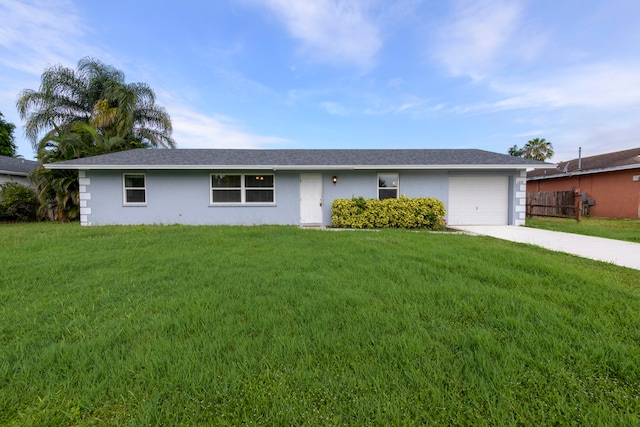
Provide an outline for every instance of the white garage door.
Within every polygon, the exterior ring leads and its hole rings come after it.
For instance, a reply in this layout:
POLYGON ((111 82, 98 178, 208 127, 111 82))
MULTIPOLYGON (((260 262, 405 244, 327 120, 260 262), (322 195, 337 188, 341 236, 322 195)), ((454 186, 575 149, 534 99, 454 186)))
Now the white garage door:
POLYGON ((449 183, 448 225, 508 225, 508 176, 461 176, 459 177, 450 177, 449 183))

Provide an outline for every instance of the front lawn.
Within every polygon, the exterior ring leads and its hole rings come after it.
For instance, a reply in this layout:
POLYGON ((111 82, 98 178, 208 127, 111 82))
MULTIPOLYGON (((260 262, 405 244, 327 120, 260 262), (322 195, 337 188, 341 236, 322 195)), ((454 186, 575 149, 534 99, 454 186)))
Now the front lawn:
POLYGON ((526 226, 535 228, 586 235, 627 241, 636 243, 640 243, 640 219, 621 219, 603 218, 583 217, 579 224, 575 219, 544 217, 526 218, 526 226))
POLYGON ((640 272, 492 238, 398 230, 368 231, 301 230, 295 227, 189 227, 183 226, 81 227, 76 224, 0 224, 0 314, 0 425, 354 425, 639 425, 640 421, 640 272))

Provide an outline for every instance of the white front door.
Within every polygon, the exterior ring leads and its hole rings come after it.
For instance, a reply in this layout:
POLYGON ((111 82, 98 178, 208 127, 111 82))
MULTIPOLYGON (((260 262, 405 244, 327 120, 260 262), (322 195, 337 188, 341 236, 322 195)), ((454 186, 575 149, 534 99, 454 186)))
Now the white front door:
POLYGON ((307 174, 300 174, 300 225, 323 225, 323 205, 322 195, 323 191, 322 174, 309 173, 307 174))

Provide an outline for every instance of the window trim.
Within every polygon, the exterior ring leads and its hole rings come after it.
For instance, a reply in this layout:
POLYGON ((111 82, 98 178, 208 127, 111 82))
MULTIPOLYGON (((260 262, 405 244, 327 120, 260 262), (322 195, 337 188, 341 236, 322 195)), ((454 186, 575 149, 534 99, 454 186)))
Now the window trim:
POLYGON ((274 206, 276 203, 276 177, 274 173, 246 173, 224 172, 211 172, 209 178, 209 205, 214 207, 223 206, 274 206), (236 190, 240 191, 240 202, 213 202, 213 192, 216 190, 228 191, 231 190, 236 190), (213 187, 213 176, 217 175, 240 176, 240 187, 213 187), (253 202, 247 201, 246 192, 252 190, 270 190, 273 194, 273 201, 269 202, 253 202), (272 187, 252 187, 246 186, 246 177, 255 176, 257 175, 266 176, 272 176, 272 187))
POLYGON ((146 173, 130 172, 126 172, 122 174, 123 198, 123 205, 128 206, 147 206, 147 188, 146 184, 147 182, 146 177, 146 173), (144 190, 144 202, 129 202, 127 199, 127 190, 144 190), (142 176, 144 181, 144 187, 126 187, 126 180, 127 176, 142 176))
POLYGON ((385 190, 394 189, 396 190, 396 194, 394 198, 399 198, 400 192, 400 176, 399 172, 379 172, 377 175, 377 179, 376 183, 377 189, 377 196, 378 200, 385 200, 380 198, 380 190, 385 190), (383 175, 395 175, 396 177, 396 186, 392 187, 381 187, 380 184, 380 177, 383 175))

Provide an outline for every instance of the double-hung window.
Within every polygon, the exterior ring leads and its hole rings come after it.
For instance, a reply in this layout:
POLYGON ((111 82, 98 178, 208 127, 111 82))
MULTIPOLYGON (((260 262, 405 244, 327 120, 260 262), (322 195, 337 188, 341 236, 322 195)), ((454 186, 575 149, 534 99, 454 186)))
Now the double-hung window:
POLYGON ((123 174, 123 197, 125 205, 146 205, 146 179, 145 174, 123 174))
POLYGON ((390 198, 398 198, 399 179, 399 175, 396 173, 386 173, 384 174, 378 174, 378 199, 382 200, 390 198))
POLYGON ((274 203, 274 175, 244 175, 245 191, 245 202, 250 203, 274 203))
POLYGON ((211 186, 212 190, 211 199, 211 203, 241 203, 242 199, 242 175, 211 175, 211 186))
POLYGON ((211 174, 211 204, 241 204, 264 203, 274 203, 275 199, 274 174, 211 174))

